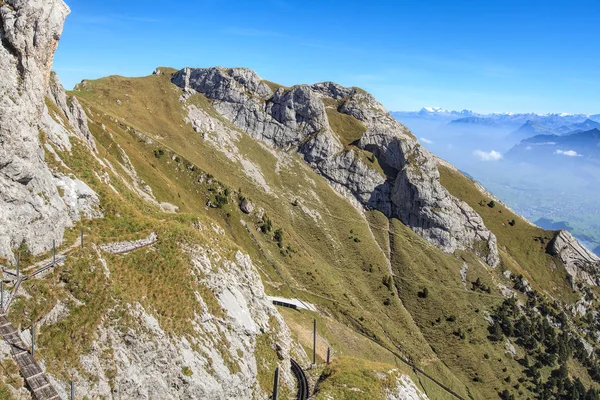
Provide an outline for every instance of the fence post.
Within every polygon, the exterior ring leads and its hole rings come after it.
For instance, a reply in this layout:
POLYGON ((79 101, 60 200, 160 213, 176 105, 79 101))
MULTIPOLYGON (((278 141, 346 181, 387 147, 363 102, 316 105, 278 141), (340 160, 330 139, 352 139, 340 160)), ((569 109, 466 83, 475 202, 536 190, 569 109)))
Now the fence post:
POLYGON ((273 391, 272 400, 277 400, 278 398, 278 393, 279 373, 279 367, 276 367, 275 372, 274 378, 273 391))
POLYGON ((35 324, 32 323, 31 330, 31 353, 32 357, 34 357, 35 345, 35 324))
POLYGON ((84 246, 84 242, 83 227, 81 227, 80 236, 81 244, 81 248, 85 247, 84 246))
POLYGON ((314 318, 313 321, 313 364, 316 365, 316 346, 317 330, 316 332, 317 325, 316 318, 314 318))
POLYGON ((20 258, 20 253, 17 253, 16 266, 17 281, 19 278, 19 274, 20 258))
POLYGON ((70 399, 73 400, 75 399, 75 386, 73 381, 71 381, 71 395, 70 399))
POLYGON ((0 279, 0 312, 3 312, 4 310, 4 285, 3 276, 1 281, 0 279))
POLYGON ((327 360, 326 362, 328 366, 330 363, 330 355, 331 351, 330 347, 328 347, 327 352, 327 360))
POLYGON ((52 261, 53 266, 56 262, 56 253, 55 240, 53 240, 53 246, 52 261))

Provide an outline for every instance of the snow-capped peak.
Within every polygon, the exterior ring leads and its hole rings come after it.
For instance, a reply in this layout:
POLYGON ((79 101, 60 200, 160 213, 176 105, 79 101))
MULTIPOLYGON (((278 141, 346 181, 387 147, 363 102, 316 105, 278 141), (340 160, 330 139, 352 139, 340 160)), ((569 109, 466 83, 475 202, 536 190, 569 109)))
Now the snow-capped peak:
POLYGON ((422 107, 424 108, 420 111, 424 111, 432 113, 449 113, 449 111, 440 107, 422 107))

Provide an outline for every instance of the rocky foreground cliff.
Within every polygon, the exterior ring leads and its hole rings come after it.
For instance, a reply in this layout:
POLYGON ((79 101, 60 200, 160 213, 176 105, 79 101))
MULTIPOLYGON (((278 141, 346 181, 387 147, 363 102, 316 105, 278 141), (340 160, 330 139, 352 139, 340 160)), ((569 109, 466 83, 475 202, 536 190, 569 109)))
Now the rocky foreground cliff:
MULTIPOLYGON (((14 299, 6 314, 28 344, 30 326, 36 330, 36 356, 63 399, 72 380, 78 397, 124 399, 270 399, 275 368, 281 368, 280 398, 297 398, 297 382, 289 367, 294 358, 307 373, 311 399, 575 398, 575 393, 594 399, 600 381, 598 291, 600 261, 566 232, 544 231, 519 217, 492 195, 451 166, 432 155, 367 92, 330 83, 286 87, 262 79, 255 71, 239 68, 157 68, 153 75, 139 78, 110 77, 82 82, 66 93, 50 66, 68 9, 61 1, 0 0, 2 46, 0 50, 0 254, 6 293, 14 299), (52 260, 52 241, 67 258, 15 289, 16 258, 27 276, 52 260), (268 295, 306 305, 302 311, 274 307, 268 295), (317 322, 316 364, 312 364, 313 322, 317 322)), ((0 398, 33 398, 4 342, 0 343, 0 398)))

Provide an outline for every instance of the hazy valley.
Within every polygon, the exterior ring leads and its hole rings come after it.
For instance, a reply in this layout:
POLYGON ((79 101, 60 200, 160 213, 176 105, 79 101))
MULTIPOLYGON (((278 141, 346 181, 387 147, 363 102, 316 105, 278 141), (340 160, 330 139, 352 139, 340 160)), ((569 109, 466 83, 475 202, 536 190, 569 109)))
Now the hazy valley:
POLYGON ((600 250, 600 222, 597 201, 600 195, 600 148, 597 129, 600 125, 600 117, 596 115, 571 115, 503 114, 472 117, 470 112, 424 111, 391 113, 399 120, 411 128, 427 148, 453 164, 479 181, 517 212, 546 229, 567 229, 597 254, 600 250))

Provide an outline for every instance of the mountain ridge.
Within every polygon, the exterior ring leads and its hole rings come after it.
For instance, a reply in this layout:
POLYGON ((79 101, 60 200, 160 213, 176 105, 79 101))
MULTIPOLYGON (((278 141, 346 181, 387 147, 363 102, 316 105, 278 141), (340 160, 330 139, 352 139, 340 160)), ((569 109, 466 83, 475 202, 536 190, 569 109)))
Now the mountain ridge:
MULTIPOLYGON (((18 256, 24 274, 51 257, 52 238, 67 257, 38 278, 22 282, 7 316, 22 332, 36 328, 36 357, 42 361, 53 385, 62 391, 69 381, 77 381, 77 395, 118 399, 167 398, 270 399, 275 367, 281 369, 280 398, 296 398, 296 387, 290 368, 292 358, 307 371, 311 394, 316 400, 343 398, 395 400, 532 396, 546 390, 559 397, 582 391, 597 397, 599 363, 585 349, 594 349, 597 297, 600 262, 594 255, 580 254, 578 242, 563 231, 546 231, 522 219, 475 182, 429 152, 368 93, 329 82, 285 87, 266 81, 249 69, 212 68, 175 70, 163 67, 146 77, 131 78, 116 76, 83 81, 67 94, 51 71, 30 77, 32 86, 9 86, 30 119, 2 126, 2 140, 27 139, 36 157, 22 166, 45 175, 26 181, 17 176, 9 184, 43 203, 55 201, 63 216, 46 235, 35 236, 39 213, 44 221, 56 216, 52 209, 37 208, 24 220, 8 221, 5 267, 13 270, 18 256), (313 306, 302 312, 275 307, 267 295, 299 299, 313 306), (315 366, 310 359, 314 321, 318 321, 315 366), (122 255, 109 251, 124 244, 132 250, 122 255), (40 182, 55 199, 38 192, 40 182), (330 365, 325 362, 330 349, 334 355, 330 365), (522 358, 536 360, 524 368, 522 358)), ((26 36, 36 24, 37 43, 47 42, 53 52, 56 31, 42 28, 63 3, 9 1, 0 8, 3 28, 13 18, 37 20, 37 24, 16 23, 15 37, 26 36)), ((32 397, 10 355, 0 347, 0 357, 8 375, 0 377, 0 393, 7 398, 32 397)), ((19 111, 2 98, 2 123, 19 111)), ((19 73, 18 62, 7 62, 0 70, 11 77, 19 73)), ((0 202, 3 216, 11 208, 0 202)))
POLYGON ((547 127, 553 129, 558 129, 565 125, 571 125, 585 123, 585 121, 600 122, 600 114, 585 114, 551 113, 544 114, 534 113, 516 113, 512 112, 498 113, 479 113, 468 110, 458 111, 450 111, 442 109, 430 109, 424 108, 419 111, 393 111, 390 113, 398 119, 411 118, 431 120, 438 120, 441 122, 479 126, 493 126, 516 129, 530 121, 547 127))

